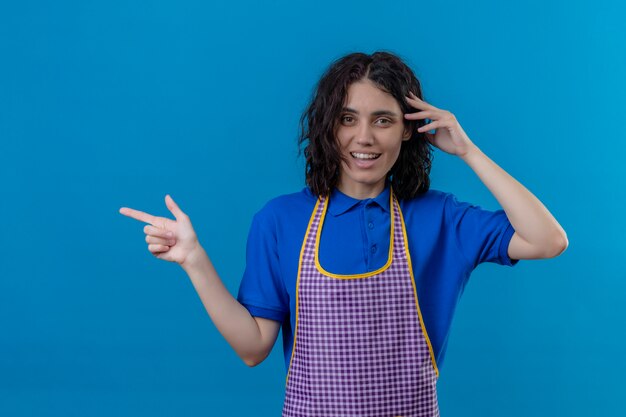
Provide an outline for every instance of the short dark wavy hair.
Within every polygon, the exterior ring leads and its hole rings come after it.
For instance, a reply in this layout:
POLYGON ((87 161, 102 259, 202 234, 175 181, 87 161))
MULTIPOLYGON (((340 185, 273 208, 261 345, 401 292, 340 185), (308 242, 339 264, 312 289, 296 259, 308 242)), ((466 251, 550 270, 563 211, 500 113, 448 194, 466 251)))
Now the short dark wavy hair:
MULTIPOLYGON (((304 145, 306 184, 316 196, 329 195, 338 182, 342 157, 336 134, 340 116, 349 87, 352 83, 366 78, 372 81, 380 89, 390 94, 397 100, 403 114, 419 111, 407 103, 405 96, 411 91, 423 100, 420 83, 412 71, 399 56, 389 52, 377 51, 370 55, 359 52, 351 53, 336 60, 331 64, 317 83, 310 102, 300 118, 300 132, 298 143, 301 152, 304 145)), ((428 190, 430 186, 429 176, 431 168, 433 153, 432 145, 426 140, 425 132, 418 132, 417 127, 425 125, 424 120, 407 120, 403 118, 404 126, 412 131, 410 139, 402 142, 401 149, 398 159, 387 175, 396 196, 400 199, 411 198, 428 190)))

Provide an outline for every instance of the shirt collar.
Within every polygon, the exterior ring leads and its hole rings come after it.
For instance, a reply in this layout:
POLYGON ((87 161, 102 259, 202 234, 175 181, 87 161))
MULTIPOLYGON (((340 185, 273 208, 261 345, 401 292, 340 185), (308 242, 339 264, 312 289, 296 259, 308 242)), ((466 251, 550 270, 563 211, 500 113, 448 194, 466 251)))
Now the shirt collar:
POLYGON ((355 206, 362 202, 368 201, 372 201, 378 204, 381 208, 387 212, 391 211, 390 210, 389 200, 390 186, 388 182, 386 182, 384 190, 376 197, 362 200, 356 199, 345 194, 336 187, 332 190, 328 210, 333 216, 338 216, 348 211, 355 206))

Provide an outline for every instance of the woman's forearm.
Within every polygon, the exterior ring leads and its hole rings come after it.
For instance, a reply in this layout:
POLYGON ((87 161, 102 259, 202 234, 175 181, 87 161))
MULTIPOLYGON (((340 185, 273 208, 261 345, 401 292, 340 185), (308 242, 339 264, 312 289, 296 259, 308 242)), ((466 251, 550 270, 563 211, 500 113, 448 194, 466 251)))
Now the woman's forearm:
POLYGON ((545 253, 553 253, 557 250, 561 250, 568 245, 565 231, 544 205, 526 188, 489 158, 476 146, 472 145, 467 153, 461 157, 473 170, 501 205, 517 234, 528 243, 538 248, 542 248, 545 253))
POLYGON ((258 324, 246 308, 235 299, 224 286, 213 265, 203 248, 199 246, 197 250, 191 253, 187 260, 181 265, 188 275, 206 310, 218 330, 245 363, 250 366, 254 366, 259 355, 262 337, 258 324))

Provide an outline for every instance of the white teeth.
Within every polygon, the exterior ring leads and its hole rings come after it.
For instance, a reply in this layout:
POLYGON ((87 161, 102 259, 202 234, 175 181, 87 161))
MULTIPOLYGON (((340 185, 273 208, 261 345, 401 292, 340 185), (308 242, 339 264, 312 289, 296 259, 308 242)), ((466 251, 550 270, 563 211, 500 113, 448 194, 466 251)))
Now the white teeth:
POLYGON ((374 159, 378 158, 381 154, 361 153, 359 153, 351 152, 351 155, 359 159, 374 159))

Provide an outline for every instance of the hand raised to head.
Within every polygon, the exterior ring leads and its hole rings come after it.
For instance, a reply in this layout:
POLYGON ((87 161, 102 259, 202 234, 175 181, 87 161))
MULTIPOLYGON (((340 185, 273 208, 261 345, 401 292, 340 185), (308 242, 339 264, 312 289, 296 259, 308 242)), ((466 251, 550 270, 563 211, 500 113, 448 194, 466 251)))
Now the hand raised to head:
POLYGON ((419 112, 407 113, 403 116, 409 120, 431 119, 431 122, 417 129, 418 132, 423 132, 427 140, 433 145, 447 153, 461 157, 465 156, 474 145, 467 135, 454 115, 449 111, 438 108, 422 100, 415 94, 411 92, 406 97, 408 103, 413 107, 420 110, 419 112), (430 134, 429 131, 435 129, 435 134, 430 134))
POLYGON ((179 207, 169 195, 165 195, 165 201, 166 205, 169 210, 174 216, 175 220, 152 215, 141 211, 125 207, 120 207, 119 212, 124 215, 148 224, 144 227, 145 239, 148 244, 148 250, 157 258, 181 264, 184 263, 191 252, 199 247, 199 243, 195 232, 189 218, 179 207))

